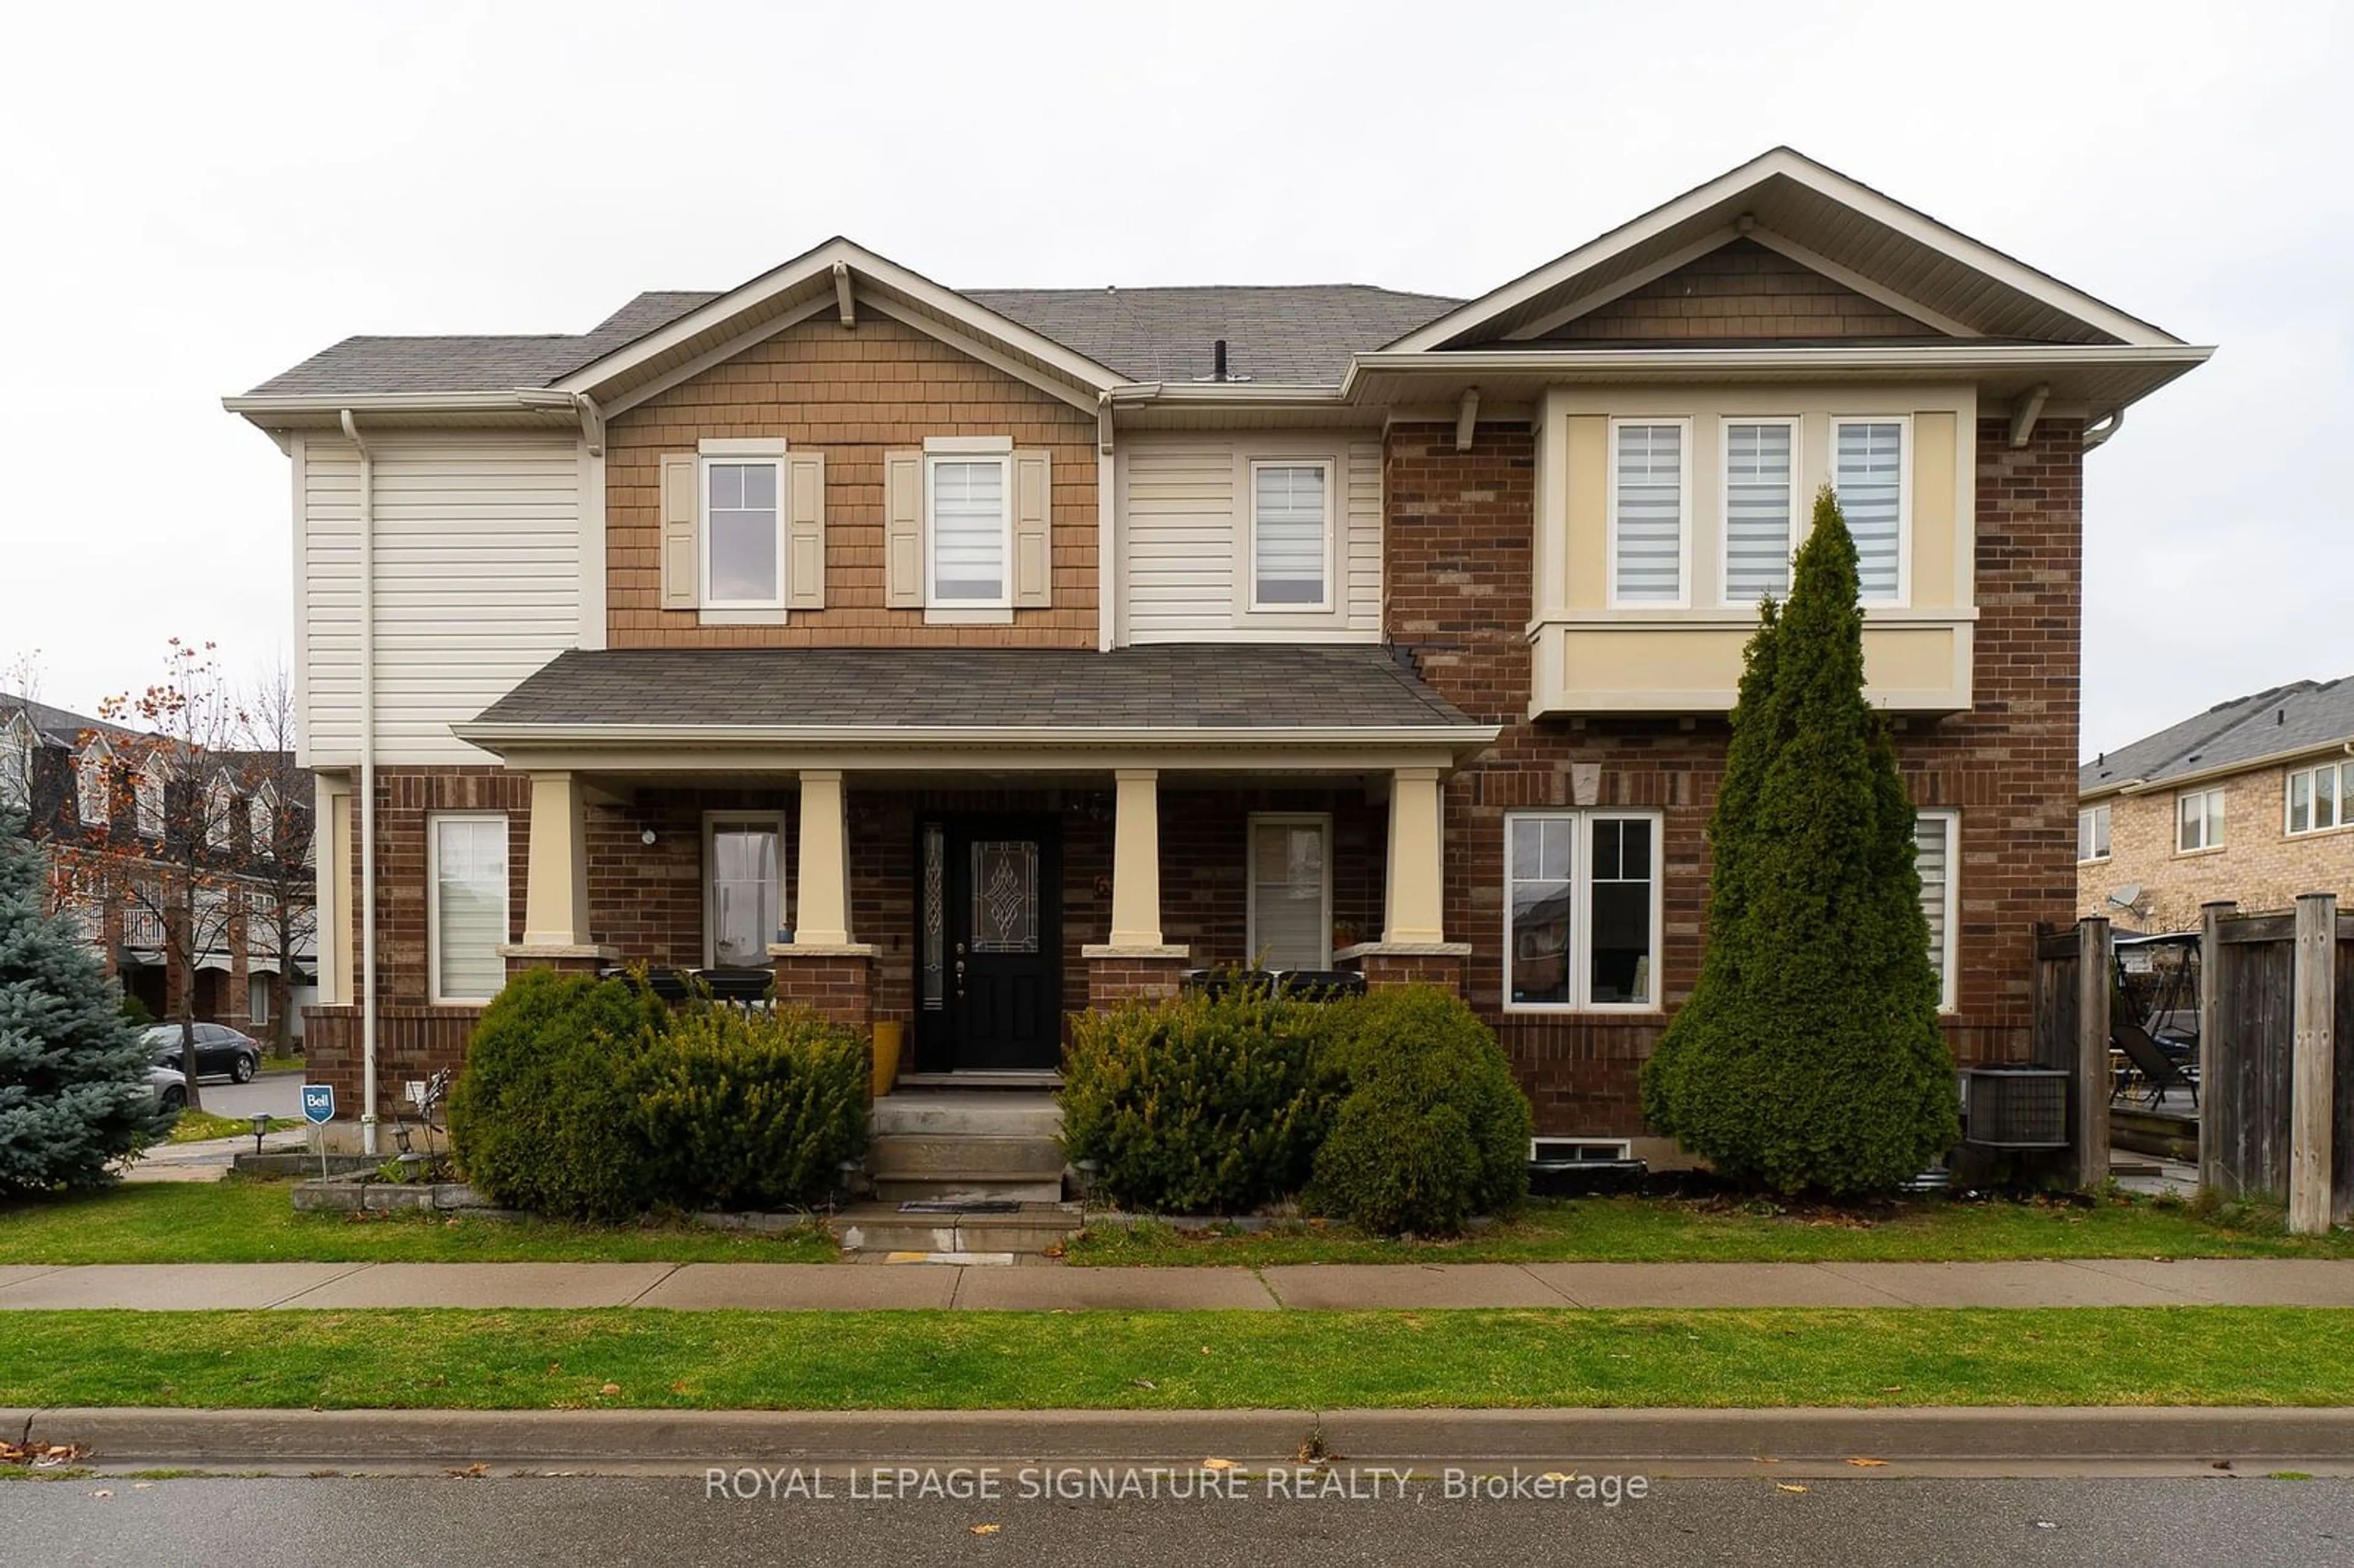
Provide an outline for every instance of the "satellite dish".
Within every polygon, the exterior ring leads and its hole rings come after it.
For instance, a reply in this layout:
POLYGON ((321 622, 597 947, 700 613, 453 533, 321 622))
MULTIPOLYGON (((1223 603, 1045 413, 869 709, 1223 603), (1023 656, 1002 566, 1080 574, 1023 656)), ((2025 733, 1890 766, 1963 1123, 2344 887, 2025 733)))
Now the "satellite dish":
POLYGON ((2143 887, 2137 883, 2117 887, 2108 896, 2109 904, 2121 909, 2133 910, 2137 908, 2143 895, 2143 887))

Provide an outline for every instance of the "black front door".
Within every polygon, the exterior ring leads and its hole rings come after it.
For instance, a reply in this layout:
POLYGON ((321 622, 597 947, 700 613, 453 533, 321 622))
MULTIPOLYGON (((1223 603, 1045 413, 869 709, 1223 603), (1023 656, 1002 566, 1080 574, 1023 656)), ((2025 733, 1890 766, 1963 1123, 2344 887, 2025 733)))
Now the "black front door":
POLYGON ((1052 1069, 1059 1065, 1062 1000, 1058 821, 1048 816, 948 816, 919 822, 917 976, 919 1053, 926 1067, 957 1070, 1052 1069))

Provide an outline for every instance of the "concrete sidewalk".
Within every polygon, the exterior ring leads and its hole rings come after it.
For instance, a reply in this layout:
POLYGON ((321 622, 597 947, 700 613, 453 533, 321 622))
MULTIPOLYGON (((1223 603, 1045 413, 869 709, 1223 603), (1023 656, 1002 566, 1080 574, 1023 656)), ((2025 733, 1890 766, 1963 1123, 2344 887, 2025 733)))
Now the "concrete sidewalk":
POLYGON ((635 1307, 700 1310, 1358 1310, 1391 1308, 1951 1308, 2210 1306, 2354 1307, 2354 1260, 2115 1260, 2062 1262, 1737 1264, 1322 1265, 1261 1267, 1015 1267, 949 1265, 863 1267, 821 1264, 349 1264, 154 1265, 0 1267, 0 1309, 484 1308, 635 1307))

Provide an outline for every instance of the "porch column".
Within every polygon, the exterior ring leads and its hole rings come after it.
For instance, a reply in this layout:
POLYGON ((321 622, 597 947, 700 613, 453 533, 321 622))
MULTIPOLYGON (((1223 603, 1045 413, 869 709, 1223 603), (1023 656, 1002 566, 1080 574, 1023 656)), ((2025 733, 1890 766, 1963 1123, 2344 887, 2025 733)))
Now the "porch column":
POLYGON ((1107 942, 1083 946, 1082 955, 1088 966, 1089 1007, 1099 1012, 1130 1000, 1164 998, 1178 993, 1191 949, 1164 943, 1161 916, 1157 771, 1149 768, 1115 770, 1115 821, 1111 911, 1107 942))
POLYGON ((795 930, 796 945, 841 946, 851 944, 845 804, 842 772, 804 770, 800 777, 800 846, 801 870, 795 930))
POLYGON ((588 888, 585 794, 578 776, 568 772, 533 772, 531 781, 525 929, 521 943, 502 947, 511 975, 521 969, 544 968, 594 973, 599 964, 618 958, 618 949, 596 943, 589 930, 588 888))
POLYGON ((852 938, 845 792, 842 771, 806 769, 800 773, 800 872, 792 942, 770 946, 779 1001, 809 1008, 863 1033, 872 1026, 872 967, 875 948, 852 938))
POLYGON ((1459 992, 1470 944, 1447 941, 1444 927, 1443 818, 1444 798, 1440 768, 1395 768, 1392 777, 1388 824, 1384 933, 1380 940, 1360 944, 1334 955, 1336 963, 1358 968, 1372 991, 1414 984, 1431 984, 1459 992))

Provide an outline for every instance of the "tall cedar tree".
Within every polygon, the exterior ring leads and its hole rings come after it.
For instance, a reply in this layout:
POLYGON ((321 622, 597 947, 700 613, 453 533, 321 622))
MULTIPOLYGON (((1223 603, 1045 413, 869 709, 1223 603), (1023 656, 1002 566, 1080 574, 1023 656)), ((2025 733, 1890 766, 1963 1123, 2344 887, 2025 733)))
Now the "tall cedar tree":
POLYGON ((1789 603, 1766 606, 1746 657, 1723 783, 1709 831, 1713 857, 1706 951, 1696 992, 1670 1025, 1642 1079, 1647 1117, 1732 1177, 1787 1192, 1852 1193, 1885 1189, 1930 1164, 1958 1138, 1955 1067, 1937 1029, 1938 991, 1915 863, 1915 822, 1885 726, 1865 702, 1857 553, 1834 496, 1825 488, 1797 559, 1789 603))
POLYGON ((22 834, 20 820, 0 810, 0 1197, 12 1198, 99 1186, 110 1180, 109 1165, 161 1135, 164 1122, 145 1080, 150 1058, 137 1031, 121 1015, 119 1000, 96 955, 69 917, 45 908, 45 874, 38 849, 22 834))

